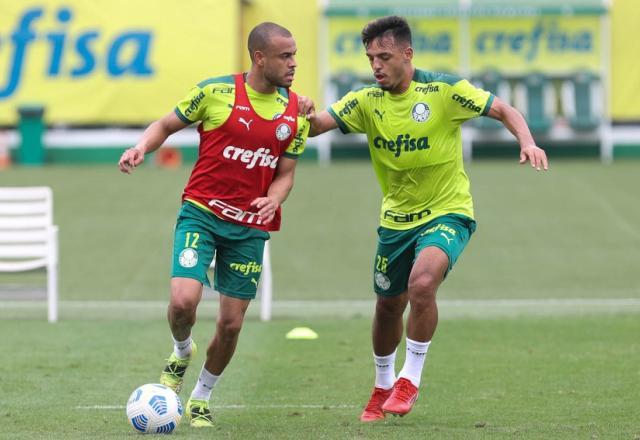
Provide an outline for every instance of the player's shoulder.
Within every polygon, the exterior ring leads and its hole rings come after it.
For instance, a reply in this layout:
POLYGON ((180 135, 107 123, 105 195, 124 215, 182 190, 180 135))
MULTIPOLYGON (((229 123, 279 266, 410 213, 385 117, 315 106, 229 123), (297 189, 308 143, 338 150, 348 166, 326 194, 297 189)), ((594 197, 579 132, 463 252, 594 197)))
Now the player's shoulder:
POLYGON ((344 95, 339 102, 344 104, 344 111, 352 110, 360 106, 365 112, 385 98, 385 92, 376 84, 366 84, 353 89, 344 95))
POLYGON ((366 84, 354 89, 352 92, 356 96, 369 99, 372 98, 381 98, 384 96, 384 92, 379 85, 375 84, 366 84))
MULTIPOLYGON (((336 102, 330 106, 329 111, 335 118, 341 119, 346 116, 351 115, 358 109, 366 113, 370 111, 376 104, 380 100, 384 98, 384 91, 376 84, 363 85, 350 91, 345 94, 336 102)), ((346 129, 341 128, 344 134, 346 129)))
POLYGON ((226 91, 229 93, 235 89, 235 80, 233 75, 226 75, 222 76, 211 77, 201 81, 196 86, 202 90, 207 89, 213 90, 214 89, 220 89, 221 94, 226 91))
POLYGON ((454 74, 447 73, 443 72, 438 72, 425 70, 416 68, 413 79, 415 82, 423 84, 437 83, 441 83, 449 85, 453 85, 464 79, 454 74))

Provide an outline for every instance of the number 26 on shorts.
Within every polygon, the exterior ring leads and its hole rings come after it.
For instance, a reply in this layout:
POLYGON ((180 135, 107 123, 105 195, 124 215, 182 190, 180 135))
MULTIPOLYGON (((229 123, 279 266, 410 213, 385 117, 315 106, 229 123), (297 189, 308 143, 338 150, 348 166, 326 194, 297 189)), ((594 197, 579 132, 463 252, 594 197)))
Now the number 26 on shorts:
POLYGON ((388 257, 384 257, 380 255, 376 255, 376 270, 383 273, 386 273, 387 269, 388 257))

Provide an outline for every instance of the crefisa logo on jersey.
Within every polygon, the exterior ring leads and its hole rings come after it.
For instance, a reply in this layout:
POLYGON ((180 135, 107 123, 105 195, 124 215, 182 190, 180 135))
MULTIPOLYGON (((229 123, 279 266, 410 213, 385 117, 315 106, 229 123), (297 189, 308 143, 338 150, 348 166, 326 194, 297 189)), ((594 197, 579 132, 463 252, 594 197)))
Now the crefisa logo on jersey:
POLYGON ((417 103, 412 110, 412 118, 417 122, 424 122, 429 118, 430 114, 430 109, 426 103, 417 103))
POLYGON ((279 141, 283 141, 290 137, 292 132, 291 129, 288 124, 283 123, 279 125, 278 126, 275 132, 276 136, 279 141))

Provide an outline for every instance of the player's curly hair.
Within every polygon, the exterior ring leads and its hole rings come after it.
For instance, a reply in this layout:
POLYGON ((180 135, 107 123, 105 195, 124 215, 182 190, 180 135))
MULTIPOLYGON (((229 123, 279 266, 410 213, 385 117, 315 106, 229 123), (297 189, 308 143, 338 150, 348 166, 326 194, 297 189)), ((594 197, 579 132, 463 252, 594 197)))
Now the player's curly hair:
POLYGON ((388 35, 393 37, 396 42, 402 42, 411 45, 412 41, 411 30, 405 18, 398 16, 387 16, 369 22, 363 29, 361 35, 364 46, 368 47, 371 42, 377 38, 388 35))

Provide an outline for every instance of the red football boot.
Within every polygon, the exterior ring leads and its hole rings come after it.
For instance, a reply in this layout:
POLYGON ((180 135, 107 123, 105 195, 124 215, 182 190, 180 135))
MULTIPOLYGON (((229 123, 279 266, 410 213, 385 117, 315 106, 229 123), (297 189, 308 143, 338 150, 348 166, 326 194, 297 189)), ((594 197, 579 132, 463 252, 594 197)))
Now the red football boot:
POLYGON ((410 380, 401 377, 395 383, 391 394, 382 406, 382 411, 385 413, 390 413, 396 415, 403 416, 409 413, 418 396, 418 388, 412 384, 410 380))
POLYGON ((392 389, 385 390, 380 388, 374 387, 374 390, 369 401, 359 419, 363 422, 370 422, 384 419, 385 415, 382 409, 383 405, 389 396, 391 395, 392 389))

